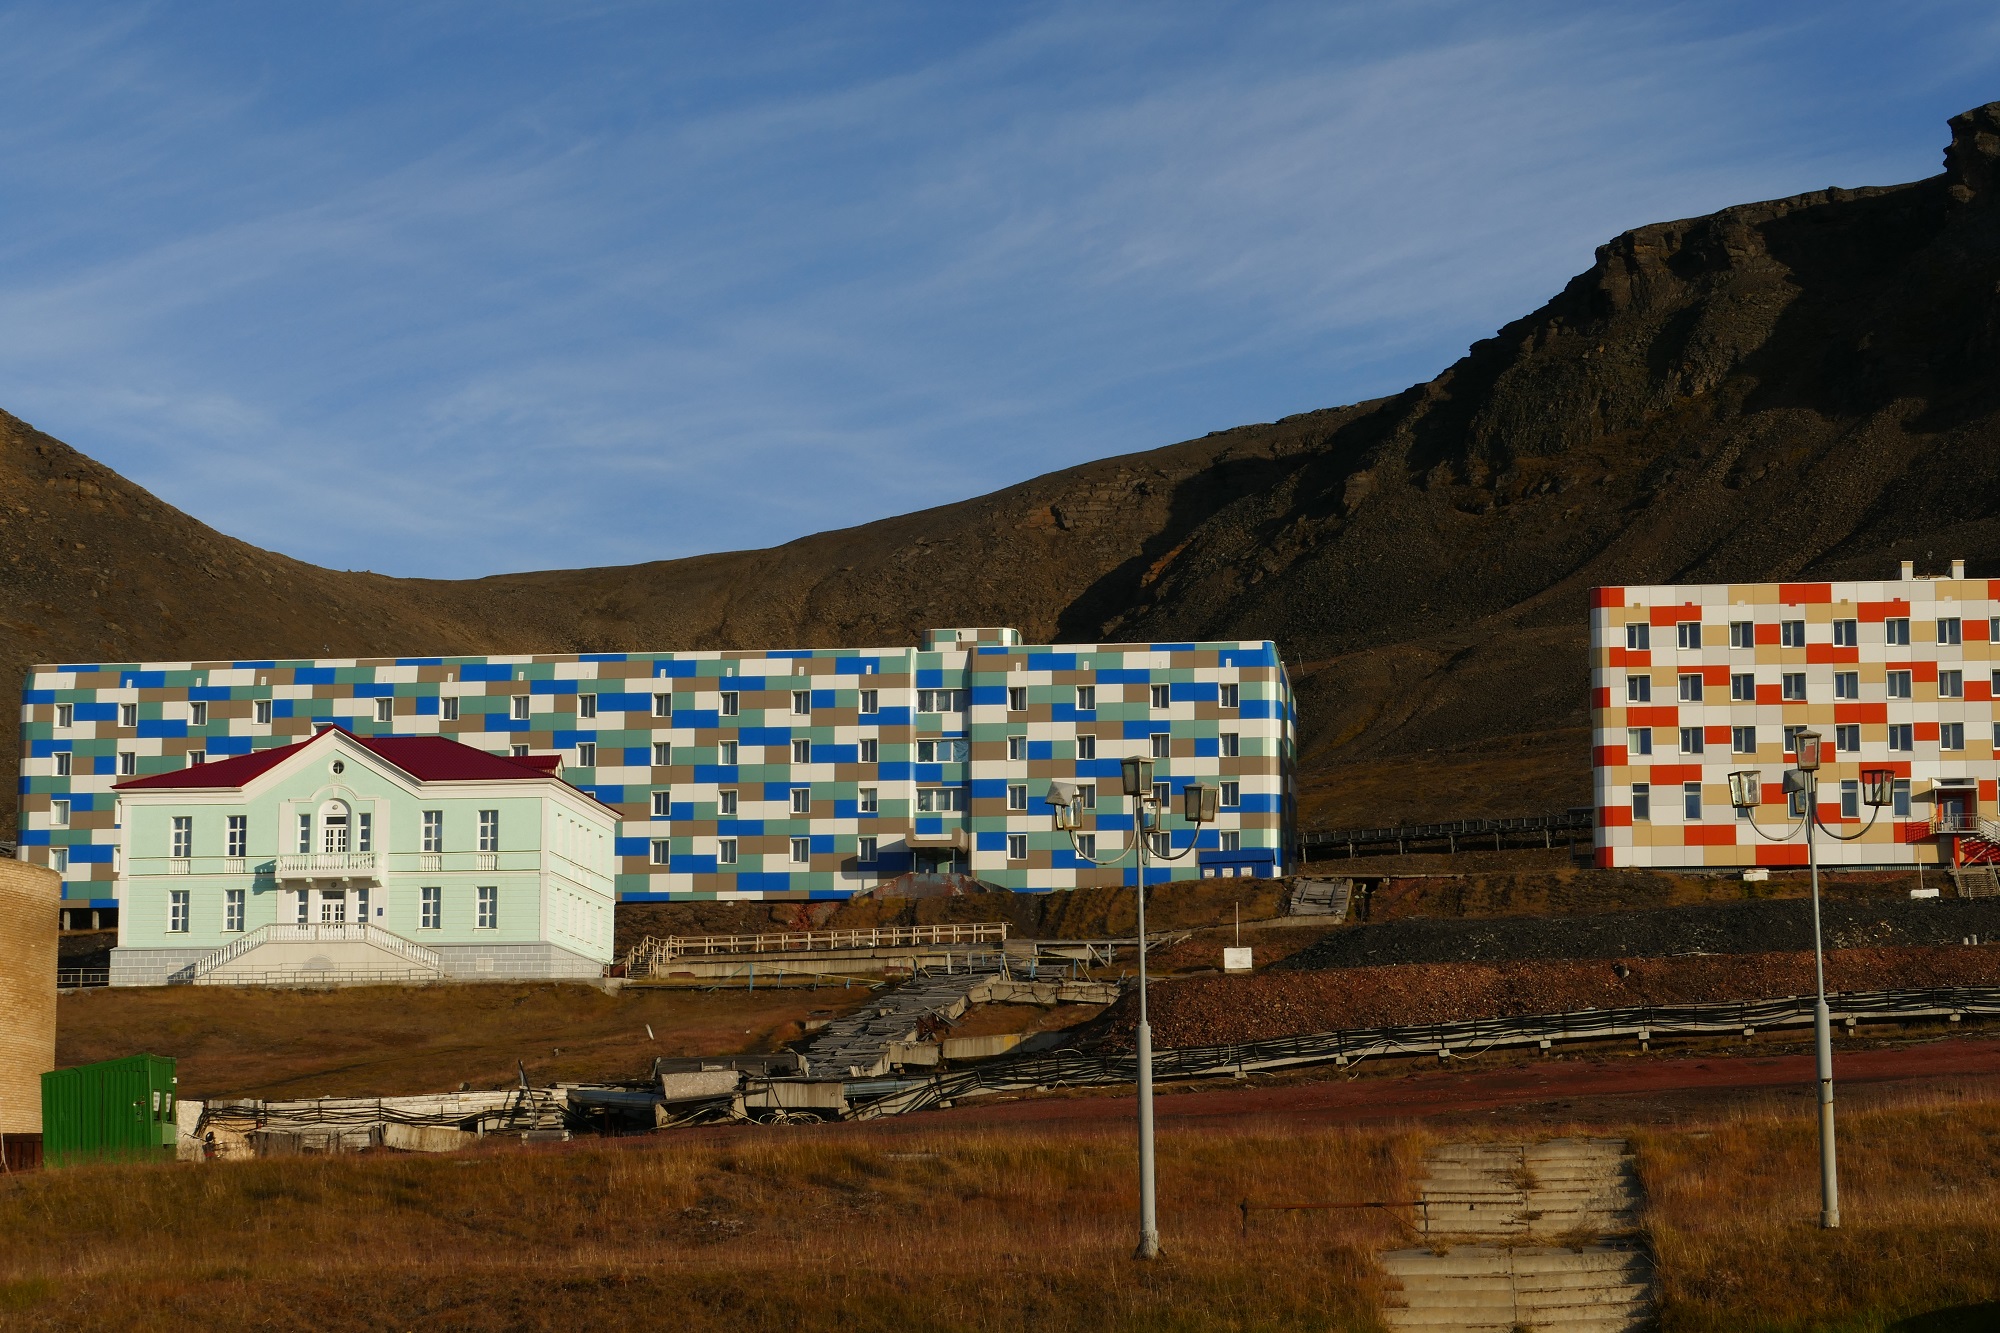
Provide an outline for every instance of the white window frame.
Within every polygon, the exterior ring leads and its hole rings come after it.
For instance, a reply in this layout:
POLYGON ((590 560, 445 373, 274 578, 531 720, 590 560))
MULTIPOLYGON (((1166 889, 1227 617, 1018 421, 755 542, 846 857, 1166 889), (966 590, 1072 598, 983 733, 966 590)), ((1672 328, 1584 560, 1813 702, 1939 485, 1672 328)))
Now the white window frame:
POLYGON ((190 929, 190 892, 186 890, 170 890, 168 896, 168 922, 167 929, 169 933, 188 933, 190 929))
POLYGON ((73 776, 73 755, 71 751, 64 750, 53 752, 54 770, 54 776, 73 776))
POLYGON ((1650 822, 1650 808, 1651 784, 1647 782, 1634 782, 1631 787, 1631 803, 1632 817, 1635 822, 1650 822))
POLYGON ((49 822, 52 827, 68 827, 71 821, 72 803, 69 799, 56 798, 51 801, 49 822))
POLYGON ((1962 699, 1964 695, 1963 672, 1957 669, 1940 670, 1938 674, 1938 693, 1940 698, 1962 699))
POLYGON ((1834 689, 1833 693, 1836 700, 1854 700, 1859 699, 1858 672, 1848 671, 1846 672, 1835 672, 1833 679, 1834 689))
POLYGON ((861 864, 873 864, 879 859, 878 840, 876 836, 859 836, 857 840, 857 862, 861 864))
POLYGON ((1701 621, 1681 621, 1676 623, 1676 638, 1677 648, 1683 650, 1699 650, 1702 646, 1701 621))
POLYGON ((671 693, 665 693, 655 692, 652 696, 651 716, 658 718, 671 718, 673 711, 671 693))
POLYGON ((242 859, 247 857, 247 815, 227 815, 225 821, 226 843, 226 856, 233 859, 242 859))
POLYGON ((1781 673, 1781 700, 1787 702, 1804 702, 1807 698, 1807 674, 1802 672, 1781 673))
POLYGON ((1009 833, 1007 837, 1007 859, 1011 861, 1025 861, 1028 856, 1028 838, 1026 834, 1017 834, 1009 833))
POLYGON ((50 868, 60 875, 67 875, 69 868, 70 849, 66 846, 52 846, 50 850, 50 868))
POLYGON ((651 794, 651 803, 652 819, 657 820, 668 819, 671 815, 671 790, 664 788, 654 790, 651 794))
POLYGON ((1006 787, 1007 799, 1007 809, 1011 811, 1026 811, 1028 807, 1028 787, 1024 784, 1011 784, 1006 787))
POLYGON ((1699 726, 1679 727, 1679 752, 1684 755, 1705 754, 1705 729, 1699 726))
POLYGON ((671 858, 671 840, 664 838, 650 840, 649 864, 659 866, 669 865, 671 858))
POLYGON ((1075 710, 1079 712, 1095 712, 1097 707, 1096 700, 1096 687, 1092 685, 1079 685, 1075 687, 1076 693, 1075 710))
POLYGON ((1240 733, 1232 732, 1224 732, 1219 734, 1219 757, 1240 757, 1240 733))
POLYGON ((796 764, 808 764, 812 762, 811 753, 812 743, 810 739, 794 739, 791 743, 791 763, 796 764))
POLYGON ((669 741, 653 741, 652 746, 651 762, 653 767, 670 767, 673 763, 673 744, 669 741))
POLYGON ((510 697, 510 720, 520 721, 531 720, 532 696, 528 694, 517 694, 510 697))
POLYGON ((188 859, 192 857, 192 829, 193 821, 191 816, 172 816, 170 826, 170 856, 174 859, 188 859))
POLYGON ((1944 722, 1939 724, 1939 746, 1942 751, 1959 752, 1965 749, 1964 728, 1963 722, 1944 722))
POLYGON ((455 721, 460 719, 460 699, 456 696, 441 696, 440 701, 440 721, 455 721))
POLYGON ((1757 728, 1753 725, 1731 727, 1731 751, 1735 754, 1755 754, 1757 747, 1757 728))
POLYGON ((205 764, 207 757, 206 749, 196 749, 188 752, 187 758, 190 767, 205 764))
POLYGON ((483 853, 496 853, 500 851, 499 810, 479 810, 478 815, 478 840, 476 850, 483 853))
POLYGON ((1219 833, 1219 850, 1226 852, 1239 852, 1241 848, 1241 832, 1237 830, 1226 830, 1219 833))
POLYGON ((1651 703, 1651 678, 1647 675, 1627 675, 1626 680, 1626 703, 1651 703))
POLYGON ((55 707, 55 714, 54 727, 59 730, 68 730, 74 726, 74 703, 57 703, 55 707))
POLYGON ((879 713, 879 691, 875 689, 866 689, 858 692, 858 713, 866 715, 871 715, 879 713))
POLYGON ((810 838, 806 836, 794 836, 789 839, 790 856, 789 863, 795 865, 810 865, 811 861, 810 838))
POLYGON ((1908 646, 1910 642, 1910 620, 1906 617, 1891 617, 1884 620, 1885 643, 1890 646, 1908 646))
POLYGON ((192 701, 189 705, 189 725, 194 726, 204 726, 208 724, 209 708, 207 701, 192 701))
POLYGON ((420 890, 420 910, 419 929, 434 930, 441 929, 442 915, 442 886, 422 886, 420 890))
MULTIPOLYGON (((120 711, 120 720, 119 725, 124 728, 136 728, 138 717, 138 703, 121 703, 119 707, 120 711)), ((261 701, 268 705, 269 701, 261 701)))
POLYGON ((225 933, 241 933, 245 930, 246 892, 242 889, 226 889, 224 895, 224 918, 223 929, 225 933))
POLYGON ((1028 738, 1024 735, 1007 737, 1007 757, 1009 761, 1024 761, 1027 757, 1028 738))
POLYGON ((1089 734, 1082 734, 1077 736, 1075 741, 1076 751, 1076 757, 1080 760, 1094 760, 1097 756, 1097 736, 1089 734))
POLYGON ((1914 752, 1914 732, 1912 723, 1891 723, 1887 729, 1887 748, 1890 752, 1909 753, 1914 752))
POLYGON ((498 886, 476 886, 477 914, 475 928, 482 930, 498 930, 498 886))
POLYGON ((1803 648, 1807 646, 1806 622, 1802 619, 1780 620, 1780 648, 1803 648))
POLYGON ((1028 708, 1028 691, 1026 687, 1018 686, 1011 686, 1007 688, 1008 712, 1025 712, 1028 708))
POLYGON ((1700 782, 1684 782, 1682 786, 1683 804, 1683 818, 1685 822, 1692 823, 1703 822, 1704 816, 1700 782))
POLYGON ((1649 727, 1626 728, 1627 740, 1626 746, 1628 758, 1634 756, 1650 756, 1653 752, 1653 729, 1649 727))
POLYGON ((259 725, 270 725, 273 716, 272 701, 268 699, 253 700, 253 722, 259 725))
POLYGON ((875 787, 860 787, 857 794, 857 813, 879 813, 879 789, 875 787))
POLYGON ((1236 808, 1241 806, 1241 790, 1240 781, 1223 781, 1219 784, 1218 805, 1223 808, 1236 808))
POLYGON ((1171 758, 1171 744, 1172 734, 1168 732, 1154 732, 1149 735, 1150 754, 1153 759, 1171 758))
POLYGON ((1886 697, 1892 699, 1913 699, 1913 672, 1908 670, 1890 670, 1885 675, 1885 689, 1886 697))
POLYGON ((581 719, 595 719, 598 714, 597 706, 598 696, 594 693, 585 694, 579 693, 577 697, 577 716, 581 719))
POLYGON ((313 850, 314 819, 310 812, 299 812, 296 817, 296 850, 298 854, 311 854, 313 850))
POLYGON ((735 767, 739 762, 739 742, 732 740, 718 742, 718 758, 720 766, 735 767))
POLYGON ((1078 856, 1087 861, 1095 861, 1097 853, 1097 841, 1095 833, 1078 833, 1073 835, 1075 844, 1075 850, 1078 856))
POLYGON ((598 759, 596 742, 578 742, 577 749, 577 767, 586 768, 593 768, 597 766, 598 759))
POLYGON ((444 849, 443 810, 422 810, 421 815, 421 852, 431 854, 441 853, 444 849))
POLYGON ((811 695, 811 690, 793 690, 791 694, 791 712, 793 716, 810 716, 812 712, 811 695))
POLYGON ((1632 621, 1625 624, 1626 647, 1628 651, 1650 651, 1650 623, 1645 621, 1632 621))
POLYGON ((1705 678, 1699 673, 1681 673, 1678 677, 1679 701, 1684 702, 1703 702, 1705 678))
POLYGON ((1732 673, 1730 679, 1730 697, 1732 702, 1755 702, 1755 693, 1756 685, 1754 673, 1732 673))
POLYGON ((857 747, 858 762, 872 764, 879 762, 879 739, 874 737, 864 737, 859 740, 857 747))
POLYGON ((717 859, 718 865, 735 865, 739 863, 739 856, 738 839, 731 837, 717 838, 717 859))
POLYGON ((1163 710, 1171 707, 1171 687, 1167 684, 1154 684, 1149 687, 1149 706, 1155 710, 1163 710))
POLYGON ((1834 728, 1834 747, 1836 753, 1849 754, 1856 753, 1861 749, 1859 724, 1837 724, 1834 728))
POLYGON ((1754 630, 1754 621, 1730 621, 1730 648, 1734 650, 1750 649, 1755 647, 1754 630))
POLYGON ((120 751, 118 758, 118 771, 120 776, 128 776, 135 775, 137 771, 137 754, 133 751, 120 751))
POLYGON ((1835 647, 1858 647, 1858 621, 1851 619, 1837 619, 1832 622, 1832 640, 1835 647))
POLYGON ((1226 708, 1240 708, 1240 687, 1238 683, 1229 682, 1219 685, 1219 706, 1226 708))
POLYGON ((394 697, 376 697, 375 702, 375 719, 377 723, 392 723, 394 716, 394 697))
POLYGON ((1935 631, 1936 643, 1941 646, 1956 646, 1962 644, 1962 620, 1958 617, 1941 617, 1935 623, 1935 631))
POLYGON ((809 815, 811 811, 812 795, 810 786, 795 786, 790 789, 790 812, 794 814, 809 815))

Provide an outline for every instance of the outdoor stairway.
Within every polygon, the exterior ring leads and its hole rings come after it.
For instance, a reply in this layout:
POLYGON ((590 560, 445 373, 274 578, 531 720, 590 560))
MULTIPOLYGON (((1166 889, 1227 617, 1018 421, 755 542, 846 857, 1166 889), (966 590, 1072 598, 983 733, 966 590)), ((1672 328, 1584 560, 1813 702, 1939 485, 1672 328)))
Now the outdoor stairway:
POLYGON ((925 1029, 946 1027, 969 1007, 968 992, 989 982, 999 969, 997 961, 992 967, 949 973, 927 972, 877 997, 856 1012, 830 1022, 803 1051, 812 1076, 867 1077, 884 1073, 896 1062, 897 1046, 921 1041, 932 1034, 925 1029))
POLYGON ((2000 897, 2000 870, 1989 864, 1978 864, 1948 870, 1960 898, 2000 897))
POLYGON ((1648 1327, 1652 1317, 1652 1262, 1645 1245, 1634 1235, 1641 1198, 1626 1143, 1603 1139, 1571 1139, 1529 1143, 1452 1144, 1430 1152, 1417 1220, 1429 1246, 1383 1254, 1382 1265, 1401 1285, 1404 1304, 1383 1311, 1389 1327, 1456 1333, 1512 1333, 1517 1329, 1563 1330, 1567 1333, 1623 1333, 1648 1327), (1561 1244, 1510 1244, 1518 1240, 1561 1244))

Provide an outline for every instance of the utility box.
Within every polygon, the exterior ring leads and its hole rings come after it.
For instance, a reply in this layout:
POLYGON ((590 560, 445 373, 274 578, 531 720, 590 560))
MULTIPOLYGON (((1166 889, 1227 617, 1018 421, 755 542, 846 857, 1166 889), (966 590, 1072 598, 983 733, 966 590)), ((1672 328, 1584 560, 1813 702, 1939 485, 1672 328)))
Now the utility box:
POLYGON ((1223 951, 1223 970, 1228 973, 1249 972, 1253 970, 1253 949, 1249 947, 1225 947, 1223 951))
POLYGON ((111 1161, 171 1161, 175 1159, 177 1136, 175 1060, 144 1054, 43 1073, 42 1078, 43 1149, 45 1166, 60 1167, 111 1161))

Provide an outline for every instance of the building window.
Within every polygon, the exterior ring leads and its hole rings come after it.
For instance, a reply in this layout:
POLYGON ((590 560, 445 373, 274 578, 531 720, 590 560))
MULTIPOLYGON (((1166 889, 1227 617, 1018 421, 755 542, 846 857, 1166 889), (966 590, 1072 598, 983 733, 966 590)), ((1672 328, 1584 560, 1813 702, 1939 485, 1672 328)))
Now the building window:
POLYGON ((1781 698, 1786 701, 1804 701, 1806 697, 1806 673, 1783 673, 1781 677, 1781 698))
POLYGON ((247 815, 231 815, 226 817, 226 855, 231 858, 243 858, 247 856, 247 815))
POLYGON ((1679 731, 1679 747, 1682 754, 1704 754, 1704 730, 1699 727, 1681 727, 1679 731))
POLYGON ((1855 700, 1859 698, 1858 683, 1858 672, 1835 672, 1834 677, 1834 696, 1836 700, 1855 700))
POLYGON ((791 837, 790 841, 790 859, 793 864, 800 865, 810 865, 810 839, 806 837, 791 837))
POLYGON ((669 818, 671 809, 671 789, 659 789, 652 792, 651 797, 651 804, 652 816, 656 820, 669 818))
POLYGON ((1085 712, 1094 712, 1096 708, 1096 686, 1076 686, 1076 711, 1085 712))
POLYGON ((1858 647, 1858 622, 1853 619, 1834 620, 1832 627, 1833 642, 1836 647, 1858 647))
POLYGON ((1219 702, 1221 707, 1228 708, 1240 708, 1240 686, 1236 683, 1224 683, 1219 686, 1219 702))
POLYGON ((1730 697, 1733 702, 1755 702, 1755 680, 1754 673, 1733 673, 1730 678, 1730 697))
POLYGON ((673 765, 673 748, 671 742, 656 741, 652 743, 651 762, 654 767, 667 767, 673 765))
POLYGON ((420 929, 434 930, 441 928, 441 887, 428 886, 420 888, 420 929))
POLYGON ((717 840, 717 862, 721 865, 735 865, 738 860, 738 841, 734 838, 723 838, 717 840))
POLYGON ((1219 734, 1219 754, 1223 757, 1238 757, 1240 753, 1240 733, 1227 732, 1219 734))
POLYGON ((1163 810, 1171 807, 1172 795, 1171 781, 1159 781, 1152 784, 1152 801, 1163 810))
POLYGON ((380 697, 375 700, 375 718, 378 723, 389 723, 393 721, 394 701, 392 697, 380 697))
POLYGON ((1860 728, 1859 724, 1842 724, 1835 727, 1835 749, 1841 753, 1856 753, 1861 749, 1860 728))
MULTIPOLYGON (((120 726, 126 728, 136 728, 138 717, 138 705, 134 703, 121 703, 119 707, 120 726)), ((268 701, 264 701, 268 706, 268 701)))
POLYGON ((421 815, 421 851, 425 853, 441 853, 444 849, 443 822, 443 812, 439 810, 424 810, 421 815))
POLYGON ((225 893, 225 908, 223 928, 225 932, 240 933, 245 929, 245 916, 246 894, 244 889, 227 889, 225 893))
POLYGON ((875 714, 879 712, 879 691, 873 689, 859 690, 859 704, 858 711, 862 714, 875 714))
POLYGON ((1700 702, 1703 698, 1703 677, 1697 674, 1684 674, 1679 676, 1679 699, 1683 702, 1700 702))
POLYGON ((1757 748, 1756 730, 1755 726, 1736 726, 1731 728, 1732 742, 1732 752, 1738 754, 1754 754, 1757 748))
POLYGON ((173 816, 171 820, 171 856, 176 859, 186 859, 192 857, 192 818, 188 816, 173 816))
POLYGON ((858 813, 877 813, 879 809, 878 789, 873 787, 863 787, 858 789, 857 808, 858 813))
POLYGON ((1018 784, 1012 784, 1007 787, 1007 809, 1011 811, 1026 811, 1028 807, 1028 789, 1026 785, 1018 784))
POLYGON ((1700 622, 1678 622, 1676 626, 1678 648, 1685 650, 1699 649, 1702 645, 1701 626, 1700 622))
POLYGON ((1730 648, 1735 649, 1748 649, 1754 647, 1754 624, 1749 621, 1731 621, 1730 626, 1730 648))
POLYGON ((734 816, 738 813, 739 805, 738 791, 732 789, 725 789, 718 792, 718 814, 725 816, 734 816))
POLYGON ((740 693, 732 691, 727 691, 720 694, 719 712, 720 716, 738 716, 740 712, 740 693))
POLYGON ((169 892, 169 913, 168 930, 172 933, 186 933, 189 929, 189 905, 190 893, 186 890, 174 890, 169 892))
POLYGON ((651 716, 659 718, 668 718, 672 716, 672 695, 668 693, 654 693, 652 697, 651 716))
POLYGON ((577 767, 594 768, 597 764, 597 744, 593 742, 579 742, 577 748, 577 767))
POLYGON ((810 716, 812 710, 810 690, 796 690, 791 692, 791 713, 796 716, 810 716))
POLYGON ((1910 642, 1909 620, 1905 618, 1890 618, 1885 620, 1885 643, 1894 646, 1907 646, 1910 642))
POLYGON ((857 838, 857 862, 864 864, 870 864, 876 862, 878 858, 878 838, 871 836, 865 836, 857 838))
POLYGON ((1627 733, 1627 744, 1628 758, 1634 756, 1646 756, 1652 754, 1652 728, 1628 728, 1627 733))
POLYGON ((1907 699, 1912 697, 1912 673, 1907 670, 1897 671, 1893 670, 1886 673, 1886 697, 1907 699))
POLYGON ((1911 815, 1911 781, 1907 779, 1895 779, 1892 786, 1893 813, 1896 817, 1907 818, 1911 815))
POLYGON ((188 752, 189 767, 205 764, 206 760, 206 750, 197 749, 188 752))
POLYGON ((498 852, 500 847, 499 810, 480 810, 478 814, 478 837, 477 850, 481 852, 498 852))
POLYGON ((1028 837, 1024 834, 1008 834, 1007 839, 1007 856, 1010 861, 1022 861, 1028 858, 1028 837))
POLYGON ((527 695, 515 695, 510 699, 511 719, 519 721, 530 720, 531 697, 527 695))
POLYGON ((793 814, 811 814, 811 789, 807 787, 795 787, 790 790, 790 809, 793 814))
POLYGON ((1946 751, 1960 751, 1964 750, 1964 724, 1960 722, 1940 723, 1940 749, 1946 751))
POLYGON ((136 774, 136 752, 128 751, 120 751, 118 757, 118 773, 123 776, 130 776, 136 774))
POLYGON ((918 788, 917 793, 917 807, 920 812, 933 813, 958 812, 965 809, 965 788, 957 786, 918 788))
POLYGON ((1807 814, 1806 793, 1802 791, 1793 791, 1787 793, 1786 803, 1788 815, 1793 818, 1802 818, 1807 814))
POLYGON ((811 763, 811 741, 807 739, 798 739, 791 742, 791 761, 796 764, 811 763))
POLYGON ((68 751, 58 751, 53 754, 55 776, 71 776, 73 760, 72 753, 68 751))
POLYGON ((478 886, 477 891, 477 929, 497 929, 497 905, 498 891, 497 886, 478 886))
POLYGON ((1698 782, 1683 783, 1684 819, 1689 822, 1699 822, 1702 818, 1702 808, 1701 787, 1698 782))
POLYGON ((69 849, 65 847, 51 847, 50 852, 50 868, 60 875, 66 874, 69 868, 69 849))
POLYGON ((1630 622, 1625 625, 1626 648, 1631 651, 1648 651, 1650 646, 1650 623, 1642 622, 1630 622))
POLYGON ((1938 692, 1940 698, 1962 698, 1964 693, 1963 684, 1963 673, 1959 670, 1940 670, 1938 677, 1938 692))
POLYGON ((1079 784, 1080 808, 1087 810, 1095 810, 1097 806, 1097 785, 1093 783, 1079 784))
POLYGON ((1078 856, 1085 860, 1095 861, 1097 853, 1097 840, 1095 834, 1074 834, 1075 850, 1078 856))
POLYGON ((310 895, 308 890, 299 890, 296 895, 294 921, 298 924, 303 925, 309 923, 309 899, 310 895))
POLYGON ((597 694, 578 694, 577 701, 578 705, 577 714, 580 719, 593 719, 597 717, 597 694))
POLYGON ((1959 645, 1962 641, 1962 627, 1960 618, 1940 618, 1936 623, 1936 642, 1940 645, 1959 645))
POLYGON ((1097 756, 1097 738, 1093 735, 1079 735, 1076 739, 1076 756, 1078 760, 1094 760, 1097 756))
POLYGON ((52 827, 63 827, 68 826, 70 822, 72 803, 66 799, 54 799, 51 803, 50 823, 52 827))
POLYGON ((323 814, 321 821, 322 829, 322 851, 326 853, 346 853, 349 849, 349 831, 347 815, 343 809, 323 814))
POLYGON ((721 741, 718 746, 718 757, 720 765, 732 767, 738 764, 739 743, 735 741, 721 741))
POLYGON ((1841 817, 1849 820, 1860 819, 1860 801, 1859 782, 1855 780, 1843 780, 1840 784, 1840 795, 1841 817))
POLYGON ((1627 676, 1626 681, 1626 696, 1628 703, 1650 703, 1651 691, 1651 682, 1649 676, 1627 676))
POLYGON ((1807 729, 1804 725, 1794 724, 1783 727, 1783 753, 1788 754, 1795 754, 1797 749, 1797 736, 1807 729))
POLYGON ((208 703, 203 701, 189 703, 189 721, 191 726, 205 726, 208 722, 208 703))
POLYGON ((297 829, 296 850, 298 854, 310 854, 312 850, 313 819, 311 813, 299 813, 297 817, 297 829))
POLYGON ((1220 783, 1219 804, 1224 807, 1234 808, 1240 806, 1240 783, 1235 781, 1225 781, 1220 783))
POLYGON ((1170 758, 1171 733, 1151 733, 1150 738, 1150 753, 1154 759, 1170 758))
POLYGON ((268 725, 272 719, 272 705, 270 700, 266 699, 253 701, 253 718, 255 723, 262 725, 268 725))
POLYGON ((1781 646, 1788 648, 1802 648, 1806 646, 1805 622, 1801 620, 1786 620, 1780 622, 1781 646))
POLYGON ((1027 738, 1023 736, 1008 736, 1007 741, 1007 756, 1010 761, 1018 761, 1027 759, 1027 738))
POLYGON ((671 843, 669 839, 652 839, 650 843, 650 864, 657 865, 669 865, 671 857, 671 843))
POLYGON ((921 763, 960 763, 969 762, 969 742, 959 739, 922 741, 917 742, 917 761, 921 763))
POLYGON ((1914 748, 1913 739, 1913 728, 1911 724, 1890 724, 1888 728, 1887 746, 1891 752, 1912 752, 1914 748))
POLYGON ((1170 707, 1171 698, 1169 685, 1161 684, 1150 685, 1150 708, 1157 710, 1163 710, 1170 707))
POLYGON ((873 764, 879 762, 879 739, 870 737, 861 739, 858 744, 858 760, 862 763, 873 764))
POLYGON ((69 703, 60 703, 55 706, 55 728, 60 729, 68 729, 72 727, 74 722, 74 705, 69 703))
POLYGON ((1241 850, 1241 831, 1224 831, 1219 834, 1219 850, 1226 852, 1236 852, 1241 850))
POLYGON ((447 696, 440 699, 440 716, 442 721, 455 721, 460 719, 460 699, 455 696, 447 696))
POLYGON ((1026 712, 1028 705, 1028 691, 1026 687, 1009 687, 1007 691, 1008 703, 1008 712, 1026 712))

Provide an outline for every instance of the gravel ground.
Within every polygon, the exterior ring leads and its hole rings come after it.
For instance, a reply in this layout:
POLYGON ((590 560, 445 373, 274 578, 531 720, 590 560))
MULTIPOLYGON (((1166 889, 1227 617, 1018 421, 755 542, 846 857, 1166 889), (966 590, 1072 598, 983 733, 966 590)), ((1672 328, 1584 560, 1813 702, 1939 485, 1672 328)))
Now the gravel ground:
MULTIPOLYGON (((1810 951, 1672 958, 1554 959, 1419 964, 1312 971, 1271 971, 1248 976, 1214 976, 1159 982, 1150 989, 1150 1015, 1157 1047, 1202 1046, 1340 1030, 1641 1005, 1765 999, 1812 993, 1814 981, 1810 951)), ((1864 991, 1961 985, 2000 985, 2000 945, 1837 949, 1827 956, 1829 991, 1864 991)), ((1127 995, 1087 1035, 1109 1049, 1131 1049, 1135 1012, 1133 998, 1127 995)))
MULTIPOLYGON (((1812 941, 1810 900, 1776 899, 1572 916, 1493 918, 1470 920, 1409 919, 1345 928, 1273 965, 1275 969, 1306 970, 1482 960, 1654 958, 1691 954, 1740 954, 1811 949, 1812 941)), ((2000 899, 1901 900, 1871 903, 1829 902, 1822 906, 1829 948, 1895 945, 1955 945, 1968 936, 2000 939, 2000 899)))

